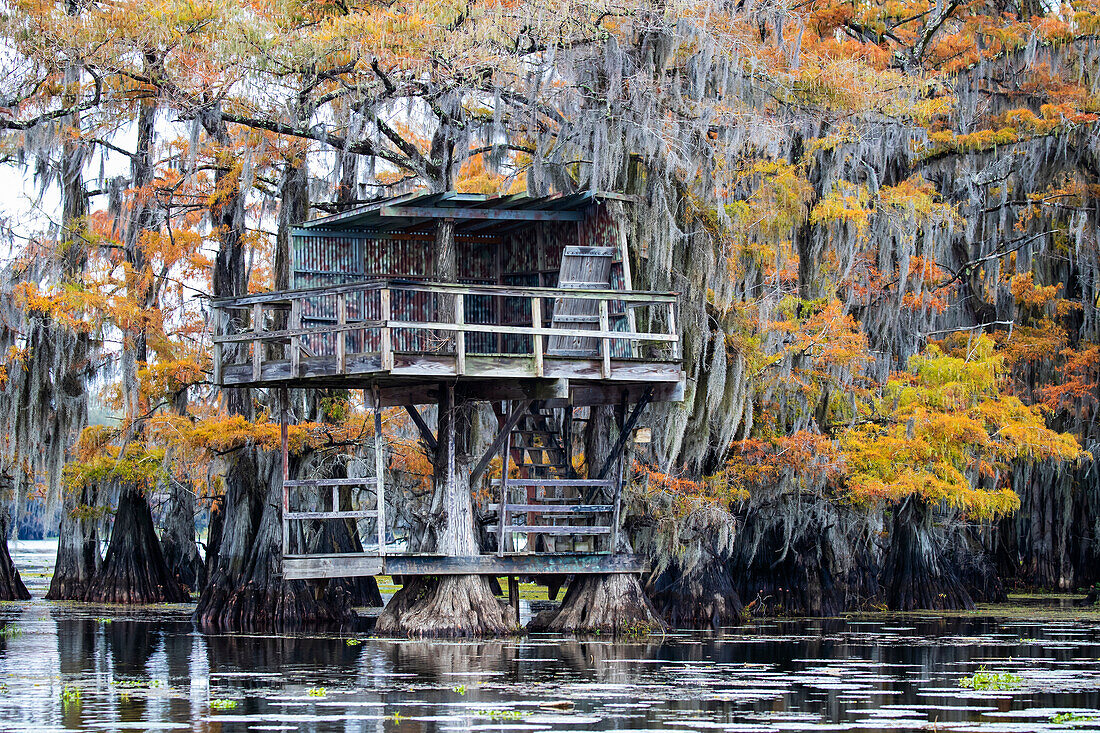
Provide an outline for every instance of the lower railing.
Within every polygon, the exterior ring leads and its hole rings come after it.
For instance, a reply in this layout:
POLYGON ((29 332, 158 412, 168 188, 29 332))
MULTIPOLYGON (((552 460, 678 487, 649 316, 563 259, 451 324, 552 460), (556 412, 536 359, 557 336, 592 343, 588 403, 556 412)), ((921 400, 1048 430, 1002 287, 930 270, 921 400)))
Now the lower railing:
POLYGON ((357 522, 366 519, 375 519, 377 548, 376 556, 385 556, 386 550, 384 492, 379 489, 379 482, 374 478, 345 478, 341 479, 321 479, 283 480, 282 540, 282 555, 304 554, 306 548, 291 546, 291 528, 293 523, 304 521, 335 520, 351 520, 357 522), (362 499, 371 492, 374 498, 368 496, 365 505, 362 499), (302 504, 313 505, 303 510, 302 504), (346 504, 349 509, 341 509, 341 504, 346 504))
POLYGON ((597 360, 600 377, 610 377, 613 358, 676 363, 680 358, 677 294, 591 289, 515 287, 412 282, 376 281, 349 285, 259 294, 213 301, 213 364, 215 384, 223 384, 227 367, 234 367, 234 382, 296 379, 305 375, 305 361, 324 356, 325 374, 344 375, 357 355, 376 355, 378 371, 393 371, 396 353, 443 355, 453 360, 453 374, 466 375, 469 355, 526 356, 533 360, 533 376, 543 376, 546 358, 579 357, 597 360), (278 361, 278 371, 264 368, 278 361))

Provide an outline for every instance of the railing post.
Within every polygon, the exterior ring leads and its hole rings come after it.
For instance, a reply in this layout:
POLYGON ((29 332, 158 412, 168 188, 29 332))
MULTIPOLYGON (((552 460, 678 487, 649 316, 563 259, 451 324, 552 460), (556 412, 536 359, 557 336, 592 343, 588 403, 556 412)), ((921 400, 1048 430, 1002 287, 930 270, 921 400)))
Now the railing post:
MULTIPOLYGON (((601 368, 601 374, 602 378, 606 379, 610 378, 611 372, 609 338, 605 335, 601 335, 600 340, 601 368)), ((606 299, 599 300, 599 323, 600 331, 605 334, 609 331, 609 305, 606 299)))
POLYGON ((379 290, 380 298, 380 320, 382 324, 380 331, 380 343, 381 371, 392 371, 394 364, 392 338, 392 331, 388 324, 391 319, 391 290, 387 285, 379 290))
POLYGON ((289 399, 288 390, 284 388, 280 390, 281 409, 280 414, 280 430, 283 486, 282 484, 282 553, 283 557, 288 553, 289 545, 289 520, 287 516, 289 512, 289 491, 287 485, 289 478, 288 443, 288 405, 289 399))
POLYGON ((263 332, 263 307, 261 303, 254 303, 252 310, 253 330, 254 338, 253 345, 252 368, 252 375, 253 381, 259 381, 261 377, 263 352, 263 341, 260 339, 263 332))
POLYGON ((461 375, 465 374, 466 368, 466 351, 465 332, 461 327, 465 327, 464 306, 464 295, 461 293, 455 293, 455 322, 460 328, 455 333, 456 359, 456 374, 461 375))
MULTIPOLYGON (((535 333, 532 337, 535 365, 535 377, 544 377, 544 368, 543 337, 541 333, 535 333)), ((533 296, 531 300, 532 326, 536 329, 542 329, 542 302, 540 296, 533 296)))
POLYGON ((378 553, 380 557, 385 557, 385 523, 384 476, 384 445, 382 427, 382 421, 379 388, 375 386, 372 393, 374 411, 375 445, 376 497, 377 503, 376 510, 376 522, 378 541, 378 553))
MULTIPOLYGON (((301 337, 296 333, 290 337, 289 343, 290 355, 289 353, 290 371, 290 377, 295 378, 300 377, 300 356, 301 348, 300 341, 301 337)), ((290 319, 289 317, 290 330, 296 332, 301 329, 301 299, 296 297, 291 299, 290 319)))
MULTIPOLYGON (((507 484, 510 460, 511 438, 511 428, 509 428, 502 449, 502 465, 501 488, 499 508, 498 542, 498 556, 503 556, 505 551, 505 528, 507 521, 508 488, 507 484)), ((511 402, 506 402, 504 406, 504 415, 511 415, 511 402)))
POLYGON ((337 324, 339 328, 336 337, 336 349, 337 369, 339 374, 346 373, 346 339, 347 331, 343 328, 347 323, 347 301, 346 294, 342 292, 337 294, 337 324))
POLYGON ((213 327, 213 333, 212 376, 214 385, 220 385, 222 380, 222 364, 223 354, 222 345, 218 340, 222 333, 222 320, 224 312, 221 308, 215 307, 212 309, 213 327))
MULTIPOLYGON (((669 302, 669 335, 677 336, 678 308, 678 298, 669 302)), ((682 345, 678 337, 673 343, 673 358, 678 359, 682 358, 682 345)))

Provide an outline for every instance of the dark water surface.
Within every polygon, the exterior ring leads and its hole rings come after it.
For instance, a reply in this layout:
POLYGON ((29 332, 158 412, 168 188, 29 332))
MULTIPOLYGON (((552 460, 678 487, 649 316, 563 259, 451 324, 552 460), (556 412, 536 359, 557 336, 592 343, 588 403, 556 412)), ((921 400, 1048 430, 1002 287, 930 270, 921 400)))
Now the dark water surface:
MULTIPOLYGON (((0 605, 0 722, 4 730, 403 731, 813 731, 981 731, 1100 730, 1100 622, 1093 620, 1048 621, 919 615, 878 619, 807 619, 758 622, 717 635, 681 634, 624 642, 544 636, 482 642, 412 642, 336 636, 206 636, 194 631, 187 606, 138 613, 36 601, 0 605), (960 687, 958 681, 982 667, 1020 676, 1017 690, 978 693, 960 687)), ((16 560, 22 568, 34 563, 26 551, 16 560)), ((44 584, 31 577, 38 598, 44 584)))

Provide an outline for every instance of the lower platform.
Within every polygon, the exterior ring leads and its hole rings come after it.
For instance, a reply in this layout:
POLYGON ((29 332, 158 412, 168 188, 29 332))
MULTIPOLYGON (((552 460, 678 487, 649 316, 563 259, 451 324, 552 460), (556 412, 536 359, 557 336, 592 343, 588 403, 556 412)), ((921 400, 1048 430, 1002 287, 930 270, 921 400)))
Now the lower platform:
POLYGON ((489 555, 458 557, 435 555, 391 555, 382 557, 365 553, 293 555, 283 557, 283 577, 288 580, 333 578, 384 575, 473 575, 514 576, 584 574, 641 573, 648 571, 648 564, 644 559, 634 555, 613 555, 601 553, 524 554, 503 556, 489 555))

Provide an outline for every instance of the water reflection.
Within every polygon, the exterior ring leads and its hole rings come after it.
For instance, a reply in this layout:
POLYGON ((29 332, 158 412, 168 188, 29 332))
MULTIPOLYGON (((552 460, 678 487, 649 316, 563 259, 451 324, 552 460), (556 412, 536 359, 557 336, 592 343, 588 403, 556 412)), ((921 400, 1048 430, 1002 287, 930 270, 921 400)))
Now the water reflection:
POLYGON ((306 635, 273 637, 197 634, 185 606, 138 612, 109 612, 100 607, 34 601, 0 605, 0 719, 4 730, 161 730, 174 728, 218 732, 265 730, 345 731, 586 730, 776 731, 781 730, 943 730, 976 731, 1100 730, 1100 633, 1091 621, 1044 622, 920 616, 865 621, 840 619, 764 621, 716 635, 681 634, 623 642, 543 636, 489 641, 425 642, 306 635), (981 667, 1018 675, 1017 690, 972 691, 961 688, 957 681, 981 667))

